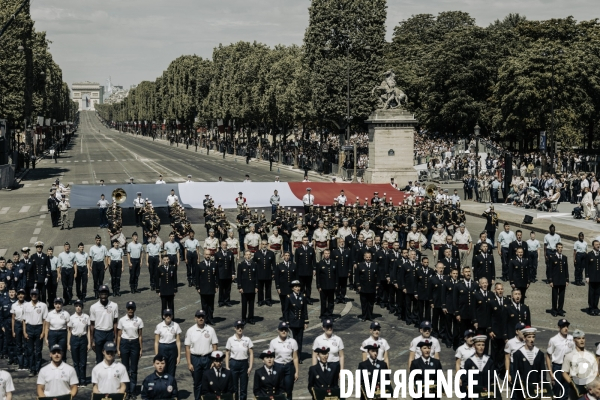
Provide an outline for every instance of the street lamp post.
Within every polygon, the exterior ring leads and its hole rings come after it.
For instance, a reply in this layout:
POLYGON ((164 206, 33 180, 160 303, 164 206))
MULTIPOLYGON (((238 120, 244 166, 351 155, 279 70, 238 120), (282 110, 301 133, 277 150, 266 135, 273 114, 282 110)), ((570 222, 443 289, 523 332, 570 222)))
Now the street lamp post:
POLYGON ((475 160, 476 163, 475 168, 475 179, 477 179, 479 174, 479 163, 480 165, 479 158, 479 153, 478 155, 479 149, 479 143, 480 127, 477 122, 474 128, 474 134, 476 139, 475 160))

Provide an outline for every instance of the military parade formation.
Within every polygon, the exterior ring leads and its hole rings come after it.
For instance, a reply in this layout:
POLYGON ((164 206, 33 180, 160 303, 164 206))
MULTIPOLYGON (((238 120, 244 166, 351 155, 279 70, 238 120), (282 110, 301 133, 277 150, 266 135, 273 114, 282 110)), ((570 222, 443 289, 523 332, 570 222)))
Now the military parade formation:
MULTIPOLYGON (((506 223, 498 235, 499 218, 492 205, 485 211, 486 226, 476 242, 471 238, 459 200, 430 185, 419 191, 411 191, 396 205, 387 194, 353 202, 341 191, 330 206, 317 205, 309 187, 302 208, 283 207, 274 192, 270 219, 265 212, 251 209, 241 191, 236 199, 238 214, 232 223, 207 193, 203 202, 206 239, 199 241, 174 190, 167 198, 170 231, 165 242, 159 237, 161 222, 151 201, 138 192, 132 207, 137 228, 128 242, 122 227, 126 193, 119 188, 112 193, 113 202, 99 201, 100 227, 109 229, 110 247, 105 247, 99 234, 87 253, 82 242, 74 253, 66 241, 61 252, 36 241, 34 255, 27 246, 8 260, 0 259, 1 356, 17 369, 38 377, 38 396, 72 395, 91 382, 93 393, 124 393, 127 399, 176 399, 179 389, 175 376, 183 353, 192 377, 195 400, 212 395, 246 399, 254 355, 252 339, 244 335, 244 326, 257 323, 255 308, 280 304, 278 334, 258 356, 265 366, 254 371, 253 393, 256 398, 277 397, 291 399, 301 369, 305 330, 315 321, 309 321, 308 307, 319 301, 318 322, 324 332, 313 341, 307 388, 315 400, 339 395, 339 371, 350 366, 345 363, 343 339, 334 334, 334 305, 351 303, 350 292, 358 294, 358 321, 368 321, 368 337, 357 350, 364 354, 358 370, 397 368, 442 370, 440 355, 443 346, 456 352, 456 371, 477 369, 480 376, 496 373, 518 387, 526 384, 524 377, 535 368, 566 371, 542 389, 554 392, 554 398, 579 397, 600 390, 595 356, 585 350, 585 335, 580 329, 569 335, 569 322, 563 318, 557 321, 559 333, 551 339, 546 356, 535 345, 536 330, 525 298, 529 285, 536 282, 538 261, 546 260, 546 281, 552 289, 552 316, 564 316, 564 294, 569 282, 569 264, 559 236, 552 227, 541 245, 533 233, 526 242, 520 229, 514 233, 506 223), (144 321, 136 314, 135 296, 143 285, 161 298, 155 307, 163 320, 154 327, 153 374, 138 380, 138 364, 144 351, 143 336, 144 321), (409 346, 407 365, 390 365, 390 343, 380 336, 382 327, 374 312, 385 312, 420 330, 409 346), (221 352, 214 326, 225 321, 216 309, 237 304, 231 290, 240 292, 239 318, 232 323, 234 332, 221 352), (200 309, 195 312, 195 324, 184 333, 174 318, 180 297, 188 303, 192 289, 200 296, 200 309), (581 380, 570 361, 577 350, 594 362, 594 371, 581 380), (130 276, 124 315, 119 313, 119 304, 109 299, 122 297, 121 279, 126 270, 130 276), (91 275, 94 302, 86 315, 88 279, 91 275), (89 351, 94 351, 96 364, 89 379, 86 369, 89 351), (50 364, 42 366, 44 341, 50 352, 50 364), (149 282, 140 282, 141 268, 148 268, 149 282), (497 251, 502 265, 496 268, 493 251, 497 251), (184 274, 186 279, 190 293, 178 281, 184 274), (53 381, 57 367, 66 371, 53 381), (64 309, 71 304, 74 308, 72 315, 64 309), (73 367, 66 364, 70 352, 73 367)), ((591 252, 581 243, 574 248, 576 280, 589 286, 589 315, 597 315, 600 296, 600 242, 593 240, 591 252)), ((479 388, 480 393, 492 390, 487 386, 479 388)))

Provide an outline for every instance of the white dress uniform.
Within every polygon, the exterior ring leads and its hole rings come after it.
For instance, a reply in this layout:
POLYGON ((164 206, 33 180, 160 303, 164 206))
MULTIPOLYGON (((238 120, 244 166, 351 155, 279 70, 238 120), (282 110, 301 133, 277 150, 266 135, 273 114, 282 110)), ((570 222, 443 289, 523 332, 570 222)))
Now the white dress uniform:
POLYGON ((347 201, 347 197, 344 195, 338 195, 335 200, 341 205, 343 206, 345 205, 347 201))
POLYGON ((227 249, 233 253, 236 258, 240 257, 239 256, 239 241, 237 238, 233 238, 227 237, 229 238, 226 238, 227 245, 227 249))
POLYGON ((343 226, 339 228, 338 231, 337 237, 339 238, 346 239, 344 238, 352 233, 351 227, 345 227, 343 226))
POLYGON ((304 205, 307 206, 314 205, 314 195, 310 194, 305 194, 302 200, 304 205))
POLYGON ((11 393, 15 390, 12 378, 9 372, 5 370, 0 370, 0 399, 2 400, 6 400, 6 397, 7 393, 11 393))
POLYGON ((70 394, 71 390, 71 385, 77 385, 79 382, 75 369, 71 366, 62 361, 59 366, 55 366, 52 361, 40 370, 37 380, 37 385, 44 385, 44 395, 47 397, 61 396, 70 394))
POLYGON ((386 339, 380 338, 376 340, 370 337, 363 341, 360 348, 361 352, 368 353, 365 347, 376 343, 378 346, 378 352, 377 359, 384 362, 384 356, 385 352, 389 350, 390 347, 386 339))
POLYGON ((170 344, 176 342, 176 337, 182 333, 182 331, 179 324, 173 321, 168 325, 163 321, 157 325, 154 334, 159 336, 159 344, 170 344))
POLYGON ((469 245, 473 242, 470 234, 465 228, 465 233, 461 233, 460 230, 456 231, 454 235, 453 240, 456 244, 459 250, 460 261, 461 263, 461 267, 465 266, 467 262, 467 258, 469 245))
POLYGON ((339 362, 340 358, 339 351, 344 350, 344 346, 343 341, 338 335, 333 334, 328 338, 324 332, 316 338, 313 343, 313 350, 325 347, 330 349, 327 362, 339 362))
POLYGON ((369 230, 364 229, 359 233, 364 236, 363 237, 366 243, 367 238, 368 239, 375 239, 375 235, 374 231, 369 229, 369 230))
POLYGON ((100 301, 98 301, 90 307, 90 321, 95 322, 95 330, 106 331, 113 331, 113 322, 115 318, 118 318, 118 306, 116 302, 109 301, 105 308, 100 301))
POLYGON ((293 361, 293 355, 294 351, 298 351, 298 345, 296 340, 288 337, 285 341, 281 341, 279 336, 270 341, 269 348, 270 351, 275 353, 275 363, 280 364, 287 364, 293 361))
POLYGON ((132 318, 127 315, 119 319, 117 329, 121 331, 121 339, 131 340, 139 338, 139 329, 143 329, 144 325, 142 319, 136 315, 132 318))
POLYGON ((45 320, 49 323, 49 331, 59 331, 66 330, 68 322, 70 318, 70 314, 66 311, 62 309, 59 313, 55 310, 51 310, 48 314, 45 320))
POLYGON ((46 304, 38 301, 34 306, 32 302, 24 302, 23 313, 23 319, 27 325, 42 325, 44 321, 48 315, 48 309, 46 304))
POLYGON ((79 315, 76 313, 70 316, 69 321, 67 324, 68 327, 71 328, 71 336, 75 336, 80 337, 88 334, 88 328, 90 325, 90 318, 88 314, 83 313, 79 315))
POLYGON ((196 323, 186 331, 184 345, 190 347, 191 355, 204 356, 210 355, 213 350, 212 344, 218 344, 218 339, 215 330, 210 325, 206 325, 201 330, 196 323))
POLYGON ((248 360, 249 356, 249 349, 253 349, 253 344, 252 340, 248 337, 244 335, 239 339, 234 335, 227 339, 226 348, 230 353, 230 359, 241 361, 248 360))
POLYGON ((392 230, 391 233, 388 229, 383 235, 383 240, 388 242, 388 247, 390 250, 393 246, 393 243, 397 241, 398 241, 398 234, 397 232, 392 230))
POLYGON ((320 262, 322 258, 324 250, 329 248, 328 244, 329 236, 329 230, 319 228, 314 231, 313 235, 313 239, 315 242, 315 247, 316 263, 320 262))
POLYGON ((457 348, 455 355, 455 359, 460 359, 460 368, 464 370, 464 365, 465 361, 474 355, 476 351, 474 346, 470 346, 470 348, 465 342, 464 344, 457 348))
POLYGON ((99 393, 115 393, 119 390, 121 383, 129 383, 129 377, 125 367, 122 363, 114 362, 109 365, 103 360, 92 369, 92 383, 97 385, 99 393))
POLYGON ((291 236, 291 240, 293 244, 293 249, 299 248, 302 244, 302 237, 307 236, 305 230, 296 229, 292 231, 291 236))
POLYGON ((417 336, 419 337, 414 338, 411 342, 409 350, 415 353, 415 359, 420 358, 422 355, 421 349, 417 346, 420 342, 425 340, 430 341, 432 345, 431 348, 431 357, 434 357, 436 353, 441 353, 441 347, 438 339, 434 337, 425 338, 421 335, 417 336))
POLYGON ((279 233, 276 237, 274 234, 268 237, 268 248, 275 253, 276 259, 276 263, 279 264, 282 262, 282 250, 283 238, 279 233))
POLYGON ((174 203, 179 201, 178 196, 176 195, 169 195, 166 199, 167 203, 169 207, 172 207, 174 203))
POLYGON ((158 180, 154 183, 157 184, 166 184, 166 183, 162 178, 158 180))
POLYGON ((261 236, 257 233, 247 233, 244 239, 244 244, 247 245, 248 249, 249 250, 253 252, 253 253, 258 250, 258 247, 261 241, 261 236))
POLYGON ((203 246, 204 250, 210 250, 212 256, 217 250, 219 246, 219 239, 215 237, 210 238, 212 237, 208 236, 204 241, 204 242, 203 246))

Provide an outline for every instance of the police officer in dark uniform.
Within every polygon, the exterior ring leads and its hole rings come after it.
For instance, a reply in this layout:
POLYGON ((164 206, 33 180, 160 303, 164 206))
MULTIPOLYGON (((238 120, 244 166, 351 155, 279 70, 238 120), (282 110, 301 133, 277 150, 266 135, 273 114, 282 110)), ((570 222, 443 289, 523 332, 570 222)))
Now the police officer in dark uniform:
POLYGON ((427 257, 422 257, 420 266, 417 270, 415 283, 416 287, 415 297, 417 301, 418 311, 418 324, 425 320, 430 321, 431 319, 431 280, 434 275, 434 271, 429 266, 429 261, 427 257))
MULTIPOLYGON (((302 354, 302 347, 304 330, 307 328, 309 322, 307 308, 307 299, 300 293, 301 285, 300 280, 295 280, 290 283, 293 292, 287 296, 284 309, 284 321, 287 322, 294 338, 298 345, 298 354, 302 354)), ((298 363, 302 363, 301 359, 298 363)))
POLYGON ((23 253, 23 257, 20 261, 18 265, 18 271, 22 274, 21 279, 25 286, 23 286, 26 290, 26 299, 30 300, 30 294, 35 285, 34 278, 34 271, 32 266, 31 257, 29 257, 30 249, 27 247, 23 247, 21 251, 23 253))
POLYGON ((521 293, 521 303, 523 303, 526 297, 526 292, 528 288, 530 283, 529 272, 530 270, 527 259, 526 260, 523 256, 524 249, 520 247, 516 249, 516 256, 509 261, 509 278, 511 287, 520 289, 521 293))
POLYGON ((312 366, 309 369, 308 382, 308 389, 314 400, 316 400, 315 394, 312 388, 316 388, 324 390, 339 388, 339 381, 340 367, 339 363, 335 363, 327 364, 330 349, 326 347, 321 347, 314 350, 317 354, 318 360, 317 364, 312 366))
MULTIPOLYGON (((30 257, 31 261, 30 277, 40 292, 40 301, 46 302, 46 284, 51 278, 51 269, 49 257, 43 253, 43 243, 39 241, 35 243, 36 253, 30 257)), ((52 299, 48 300, 52 302, 52 299)))
POLYGON ((485 230, 487 233, 487 237, 494 241, 496 232, 498 225, 498 217, 494 210, 494 206, 490 205, 489 210, 483 213, 483 217, 487 219, 486 220, 485 230))
POLYGON ((548 282, 552 289, 552 305, 551 312, 552 316, 561 315, 559 316, 564 316, 565 312, 563 308, 564 304, 566 286, 568 286, 569 282, 568 260, 566 256, 562 254, 563 246, 560 242, 556 246, 556 253, 549 258, 549 277, 548 282))
POLYGON ((350 251, 345 245, 345 240, 342 238, 338 238, 338 247, 333 250, 331 254, 331 258, 336 266, 338 281, 336 295, 336 303, 347 303, 346 293, 348 284, 348 280, 351 274, 351 270, 352 266, 351 262, 350 251))
POLYGON ((258 292, 258 306, 266 305, 271 306, 273 305, 271 294, 273 271, 276 265, 274 252, 267 248, 268 243, 267 240, 262 240, 261 245, 261 249, 255 252, 253 259, 257 266, 258 292))
POLYGON ((315 262, 316 258, 315 250, 309 244, 309 240, 307 236, 302 237, 302 245, 296 249, 294 256, 298 273, 298 277, 301 284, 302 292, 305 294, 308 304, 312 305, 311 294, 313 275, 315 272, 315 262))
POLYGON ((8 291, 8 297, 3 297, 0 301, 0 328, 4 337, 0 348, 1 358, 8 358, 8 365, 16 364, 15 343, 12 333, 12 320, 11 307, 17 300, 15 288, 10 288, 8 291))
POLYGON ((502 283, 497 283, 494 288, 494 293, 490 302, 491 313, 490 318, 491 325, 489 331, 489 335, 491 343, 491 357, 493 358, 496 369, 499 375, 503 376, 505 366, 504 361, 505 357, 504 352, 505 342, 507 339, 506 331, 507 321, 507 311, 510 300, 504 296, 504 289, 502 283))
POLYGON ((202 383, 201 396, 208 394, 219 396, 223 396, 225 394, 231 394, 235 393, 231 371, 223 367, 224 355, 221 351, 213 351, 211 354, 212 366, 209 370, 205 371, 202 378, 202 383))
POLYGON ((156 293, 161 297, 161 311, 167 309, 174 310, 174 298, 177 292, 177 288, 176 271, 175 267, 170 265, 168 256, 165 252, 162 257, 162 264, 157 268, 155 280, 156 286, 156 293))
POLYGON ((177 383, 174 376, 168 375, 165 370, 166 362, 166 357, 159 353, 153 359, 154 372, 146 377, 142 383, 141 394, 142 400, 151 400, 155 399, 160 400, 165 400, 174 399, 178 397, 177 383))
POLYGON ((357 266, 355 278, 356 287, 360 293, 361 307, 362 312, 358 319, 362 321, 368 320, 373 321, 373 310, 376 294, 379 288, 379 280, 377 266, 371 262, 371 252, 364 252, 364 261, 357 266))
POLYGON ((296 265, 290 259, 290 251, 285 251, 283 255, 283 261, 274 269, 274 277, 276 289, 279 295, 282 314, 281 321, 285 321, 285 305, 287 296, 292 293, 291 286, 290 287, 291 282, 298 279, 297 274, 296 265))
POLYGON ((378 275, 380 282, 379 289, 377 293, 377 301, 381 308, 387 308, 389 304, 389 287, 390 277, 388 269, 388 253, 389 251, 387 241, 383 241, 382 245, 374 254, 374 259, 378 269, 378 275))
POLYGON ((244 254, 245 259, 238 264, 237 279, 237 288, 241 295, 242 311, 242 321, 246 322, 252 325, 255 325, 254 316, 254 304, 255 296, 258 291, 258 283, 256 275, 256 264, 252 260, 253 255, 251 251, 247 250, 244 254))
POLYGON ((215 295, 218 290, 217 265, 215 261, 211 261, 211 251, 205 249, 204 254, 205 259, 201 262, 198 265, 195 272, 195 278, 196 289, 201 298, 202 309, 206 311, 207 317, 207 322, 210 326, 214 324, 213 316, 215 295))
POLYGON ((227 243, 224 239, 221 243, 221 248, 214 255, 215 261, 217 265, 219 294, 218 302, 218 306, 221 307, 225 306, 230 307, 232 306, 230 297, 232 282, 235 275, 235 271, 234 267, 235 261, 233 253, 227 249, 227 243))
POLYGON ((521 303, 521 294, 520 289, 516 288, 512 290, 510 303, 507 308, 506 321, 506 326, 510 329, 506 329, 507 339, 512 339, 516 334, 515 330, 510 328, 520 322, 521 322, 527 326, 531 326, 531 315, 529 307, 525 304, 521 303))
POLYGON ((334 302, 335 292, 337 288, 338 280, 337 270, 335 264, 330 257, 330 250, 326 248, 323 252, 323 259, 318 263, 316 273, 316 285, 320 295, 321 309, 319 318, 321 319, 333 316, 334 302))
MULTIPOLYGON (((479 289, 475 293, 475 317, 473 320, 473 324, 478 332, 487 333, 491 327, 492 323, 491 321, 492 307, 491 302, 493 298, 493 295, 489 289, 487 278, 483 277, 479 281, 479 289)), ((485 341, 485 354, 488 354, 488 351, 490 342, 488 337, 485 341)))
POLYGON ((401 288, 405 301, 404 305, 405 319, 406 324, 409 325, 419 326, 418 318, 417 305, 414 296, 416 288, 415 282, 416 278, 416 273, 419 267, 419 263, 416 259, 416 254, 412 249, 409 253, 409 258, 402 265, 400 272, 402 285, 401 288))

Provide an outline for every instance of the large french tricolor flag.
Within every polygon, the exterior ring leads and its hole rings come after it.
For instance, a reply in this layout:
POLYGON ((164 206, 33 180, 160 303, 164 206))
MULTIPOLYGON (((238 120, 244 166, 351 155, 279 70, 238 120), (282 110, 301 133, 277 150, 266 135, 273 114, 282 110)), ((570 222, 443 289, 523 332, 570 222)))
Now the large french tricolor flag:
POLYGON ((333 204, 334 200, 343 189, 349 203, 355 203, 357 196, 362 203, 373 196, 374 192, 378 192, 380 197, 385 196, 396 204, 404 199, 404 192, 399 191, 389 184, 361 184, 314 182, 251 182, 247 183, 225 182, 195 182, 191 183, 179 183, 159 185, 153 184, 114 185, 100 186, 78 185, 72 186, 70 197, 71 208, 95 208, 102 193, 110 200, 112 191, 117 188, 123 188, 127 194, 127 198, 122 207, 133 206, 133 201, 137 196, 137 192, 142 192, 142 197, 152 201, 153 207, 167 207, 167 197, 173 189, 184 207, 202 209, 205 195, 209 195, 214 201, 214 205, 224 208, 235 208, 238 193, 242 192, 249 206, 257 208, 270 206, 270 198, 276 189, 280 197, 280 205, 287 206, 303 206, 302 198, 307 192, 307 188, 311 188, 311 194, 315 196, 314 204, 324 206, 333 204))

